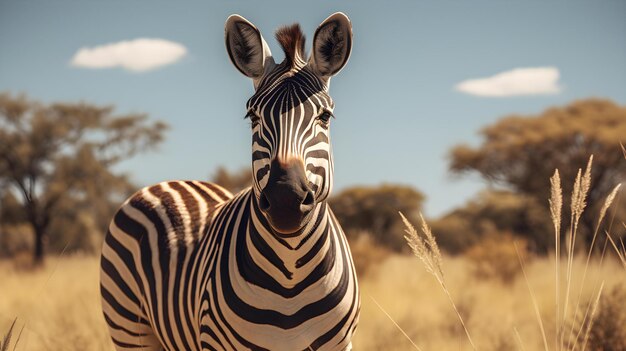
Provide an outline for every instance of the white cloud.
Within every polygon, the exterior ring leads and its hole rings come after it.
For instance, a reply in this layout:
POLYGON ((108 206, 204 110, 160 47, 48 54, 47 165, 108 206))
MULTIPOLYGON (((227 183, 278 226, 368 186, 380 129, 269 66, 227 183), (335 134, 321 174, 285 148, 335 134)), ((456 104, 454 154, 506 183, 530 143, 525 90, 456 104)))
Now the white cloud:
POLYGON ((128 41, 123 41, 92 47, 84 47, 79 49, 74 55, 71 61, 72 66, 85 68, 98 69, 121 67, 130 71, 141 72, 152 70, 176 62, 185 56, 187 52, 186 47, 178 43, 162 39, 140 38, 128 41))
POLYGON ((501 97, 527 95, 539 95, 556 94, 560 92, 561 88, 558 84, 560 74, 558 69, 554 67, 533 67, 529 68, 516 68, 508 71, 502 72, 486 78, 471 79, 460 82, 454 87, 458 91, 463 92, 471 95, 487 97, 501 97))

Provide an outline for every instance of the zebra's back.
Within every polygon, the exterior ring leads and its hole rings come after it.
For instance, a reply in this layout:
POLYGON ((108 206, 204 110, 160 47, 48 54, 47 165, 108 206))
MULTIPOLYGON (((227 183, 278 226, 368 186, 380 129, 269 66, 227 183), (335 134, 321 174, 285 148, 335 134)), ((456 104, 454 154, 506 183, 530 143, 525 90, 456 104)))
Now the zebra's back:
POLYGON ((197 348, 199 329, 192 321, 197 319, 196 310, 192 308, 195 297, 191 263, 198 241, 206 234, 216 210, 226 201, 232 198, 232 194, 215 184, 196 181, 174 181, 160 183, 140 190, 128 199, 116 213, 109 227, 102 250, 101 269, 101 288, 103 309, 114 343, 119 350, 143 348, 149 350, 159 350, 163 346, 172 350, 197 348))

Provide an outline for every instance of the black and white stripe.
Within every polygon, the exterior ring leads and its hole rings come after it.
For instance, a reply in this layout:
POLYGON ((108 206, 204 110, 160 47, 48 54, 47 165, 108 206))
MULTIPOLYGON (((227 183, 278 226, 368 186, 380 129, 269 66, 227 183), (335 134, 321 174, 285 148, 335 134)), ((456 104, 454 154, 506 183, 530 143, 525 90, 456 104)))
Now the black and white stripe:
POLYGON ((231 16, 226 25, 227 48, 236 67, 254 80, 256 91, 247 105, 252 124, 253 186, 234 196, 216 184, 194 181, 165 182, 142 189, 127 200, 113 218, 106 236, 101 259, 101 285, 103 312, 117 350, 351 350, 351 339, 357 325, 360 307, 359 290, 349 248, 341 227, 325 201, 331 191, 333 168, 328 119, 334 107, 328 92, 328 81, 348 59, 333 54, 333 45, 340 43, 349 49, 351 34, 349 20, 342 14, 335 14, 322 23, 314 38, 314 47, 324 48, 307 62, 303 58, 304 39, 297 26, 282 29, 277 35, 287 57, 283 64, 274 64, 266 44, 254 26, 240 16, 231 16), (315 205, 298 231, 291 236, 278 233, 259 206, 260 195, 266 188, 273 164, 294 161, 302 166, 309 187, 315 195, 315 205), (326 46, 318 40, 333 41, 326 46))

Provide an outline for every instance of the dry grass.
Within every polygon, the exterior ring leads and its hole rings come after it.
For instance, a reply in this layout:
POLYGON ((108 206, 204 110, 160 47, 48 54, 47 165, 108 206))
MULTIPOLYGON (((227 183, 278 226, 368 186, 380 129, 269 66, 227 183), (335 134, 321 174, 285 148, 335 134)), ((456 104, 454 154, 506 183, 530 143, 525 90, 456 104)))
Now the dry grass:
POLYGON ((626 301, 626 287, 622 286, 611 290, 602 295, 598 304, 595 322, 590 328, 586 336, 588 343, 588 350, 596 351, 607 350, 626 350, 626 328, 623 327, 626 325, 626 310, 624 307, 624 301, 626 301))
MULTIPOLYGON (((0 262, 0 276, 3 284, 0 290, 0 332, 5 335, 14 319, 18 318, 12 339, 14 343, 18 331, 25 325, 16 350, 113 350, 100 310, 98 287, 98 259, 94 257, 71 257, 60 259, 49 259, 45 269, 33 272, 16 269, 11 262, 0 262)), ((439 284, 413 256, 390 255, 379 265, 370 268, 367 275, 360 277, 362 296, 362 314, 354 342, 355 350, 410 350, 415 349, 369 296, 374 298, 421 350, 471 350, 464 331, 439 284)), ((449 291, 479 350, 543 350, 541 333, 537 325, 523 277, 518 276, 510 284, 504 284, 498 279, 475 279, 469 259, 462 257, 444 257, 442 266, 449 291)), ((554 333, 554 292, 553 261, 548 258, 534 260, 526 266, 530 284, 534 287, 541 315, 546 322, 547 334, 554 333)), ((603 263, 592 259, 587 270, 592 282, 605 281, 605 290, 626 289, 626 280, 620 263, 615 260, 606 259, 603 263)), ((610 312, 624 310, 624 305, 613 303, 610 310, 603 309, 601 298, 598 321, 610 312)), ((583 300, 593 300, 598 294, 587 283, 582 289, 583 300)), ((575 257, 572 267, 576 272, 584 269, 586 257, 575 257)), ((590 340, 597 340, 600 331, 591 329, 590 340)), ((572 279, 572 287, 576 292, 580 287, 580 280, 572 279)))
POLYGON ((455 312, 471 346, 475 351, 476 348, 462 316, 447 286, 442 267, 442 255, 430 228, 420 212, 421 227, 420 225, 421 234, 417 231, 402 213, 399 213, 407 229, 405 237, 415 256, 419 258, 423 263, 428 272, 433 275, 445 293, 455 312))
MULTIPOLYGON (((358 254, 382 262, 377 265, 366 264, 360 271, 360 283, 363 300, 359 328, 353 343, 356 350, 514 350, 626 350, 626 340, 623 325, 626 320, 626 307, 623 302, 626 295, 626 250, 623 242, 614 242, 608 232, 604 233, 617 253, 618 259, 613 256, 592 257, 591 251, 577 254, 575 248, 577 223, 587 205, 586 198, 590 184, 591 158, 585 172, 580 171, 575 181, 571 207, 572 216, 565 237, 565 249, 560 248, 562 199, 561 182, 557 171, 551 179, 552 189, 550 202, 556 242, 554 257, 539 258, 528 263, 512 242, 508 243, 516 253, 523 275, 510 273, 507 280, 488 275, 480 280, 476 278, 471 257, 443 257, 427 223, 421 218, 420 233, 403 216, 407 229, 407 240, 414 253, 422 262, 410 257, 373 251, 373 246, 363 242, 358 254), (606 298, 602 291, 614 292, 606 298)), ((7 336, 0 342, 1 351, 14 350, 113 350, 101 313, 98 289, 98 259, 94 257, 70 257, 49 260, 45 268, 34 271, 20 269, 10 262, 0 262, 0 331, 7 336), (10 337, 17 328, 22 329, 12 347, 10 337)), ((600 225, 619 190, 617 186, 602 206, 593 240, 595 244, 600 225)), ((510 257, 511 248, 503 241, 490 250, 508 250, 505 257, 510 257)), ((500 261, 504 256, 494 255, 500 261)))
POLYGON ((16 351, 25 350, 113 350, 101 311, 99 292, 99 261, 97 257, 71 257, 60 259, 49 258, 44 268, 33 271, 16 268, 13 262, 0 262, 0 275, 2 283, 0 290, 0 330, 3 334, 8 331, 12 322, 17 318, 14 334, 24 326, 16 351))
MULTIPOLYGON (((610 233, 606 233, 608 239, 611 244, 624 268, 625 270, 626 268, 626 246, 622 240, 620 238, 619 247, 615 242, 610 233)), ((623 224, 625 228, 626 228, 626 224, 623 224)))
POLYGON ((23 328, 21 329, 19 334, 18 334, 17 338, 13 344, 11 342, 13 336, 13 332, 17 319, 15 319, 9 328, 7 333, 6 334, 3 339, 0 340, 0 351, 8 351, 12 344, 13 345, 12 350, 15 350, 21 336, 21 332, 23 331, 23 328))
MULTIPOLYGON (((598 236, 598 230, 608 210, 619 191, 620 185, 616 186, 606 199, 597 221, 597 225, 582 269, 575 269, 576 238, 579 221, 587 206, 587 197, 591 184, 591 172, 593 160, 591 156, 584 172, 580 169, 575 179, 571 199, 571 211, 570 224, 565 236, 566 242, 566 261, 561 261, 561 231, 562 195, 561 180, 557 169, 551 179, 550 210, 555 232, 554 289, 554 301, 551 305, 554 309, 553 322, 548 324, 540 309, 541 304, 527 273, 526 265, 516 244, 515 248, 529 294, 544 350, 549 351, 548 334, 554 342, 554 350, 586 350, 590 339, 590 334, 594 328, 599 305, 606 280, 588 282, 587 277, 591 263, 591 255, 598 236), (566 264, 564 283, 561 278, 561 264, 566 264), (596 290, 592 296, 584 296, 584 289, 596 290), (574 293, 574 280, 578 280, 578 293, 576 297, 574 293), (546 325, 554 325, 554 332, 546 332, 546 325)), ((434 237, 423 218, 421 218, 421 234, 417 232, 401 213, 408 234, 406 238, 415 255, 421 260, 427 272, 434 276, 454 309, 466 335, 468 342, 472 349, 477 349, 473 342, 467 327, 447 287, 443 277, 442 260, 434 237)), ((517 327, 512 327, 518 342, 518 349, 524 349, 525 338, 520 337, 517 327)), ((621 263, 624 264, 624 256, 607 232, 607 238, 616 250, 621 263)), ((624 272, 617 272, 619 282, 624 283, 624 272)), ((605 258, 605 250, 599 258, 601 268, 605 258)), ((599 321, 600 326, 607 321, 599 321)))
POLYGON ((526 261, 532 258, 528 248, 528 242, 507 232, 503 233, 488 235, 481 239, 478 243, 473 245, 466 251, 465 255, 471 264, 473 273, 478 279, 498 279, 504 283, 511 283, 521 271, 519 261, 520 258, 526 261))
MULTIPOLYGON (((388 314, 421 350, 473 350, 446 295, 442 292, 441 287, 421 263, 413 257, 393 255, 360 280, 363 302, 361 318, 354 342, 355 350, 410 350, 415 349, 411 344, 369 297, 373 297, 388 314)), ((510 284, 504 284, 498 279, 476 279, 472 272, 471 264, 466 257, 443 257, 443 269, 445 274, 447 286, 478 350, 545 350, 543 339, 523 275, 518 275, 510 284)), ((546 257, 536 259, 525 265, 529 285, 533 287, 540 315, 544 323, 546 336, 555 335, 555 298, 554 259, 546 257)), ((588 266, 588 281, 584 286, 580 276, 574 276, 571 281, 572 291, 582 290, 582 300, 595 301, 598 292, 595 286, 604 281, 607 292, 620 286, 626 290, 626 279, 620 263, 607 257, 603 262, 592 259, 588 266)), ((586 264, 586 257, 576 255, 572 264, 573 271, 581 272, 586 264)), ((625 305, 611 306, 626 313, 625 305)), ((568 263, 562 262, 560 268, 564 270, 568 263)))
POLYGON ((354 239, 350 241, 350 248, 355 266, 358 276, 364 276, 368 274, 370 269, 377 266, 393 252, 390 250, 375 243, 371 236, 366 233, 362 233, 359 235, 355 235, 354 239))

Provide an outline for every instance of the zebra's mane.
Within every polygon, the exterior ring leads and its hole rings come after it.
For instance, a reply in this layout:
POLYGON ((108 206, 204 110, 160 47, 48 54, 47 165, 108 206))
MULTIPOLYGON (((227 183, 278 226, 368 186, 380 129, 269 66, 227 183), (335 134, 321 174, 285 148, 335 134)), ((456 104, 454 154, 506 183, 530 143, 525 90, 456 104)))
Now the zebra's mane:
POLYGON ((296 23, 292 25, 279 28, 275 34, 277 40, 281 46, 285 54, 285 60, 288 65, 294 68, 305 60, 305 37, 301 29, 300 25, 296 23))

